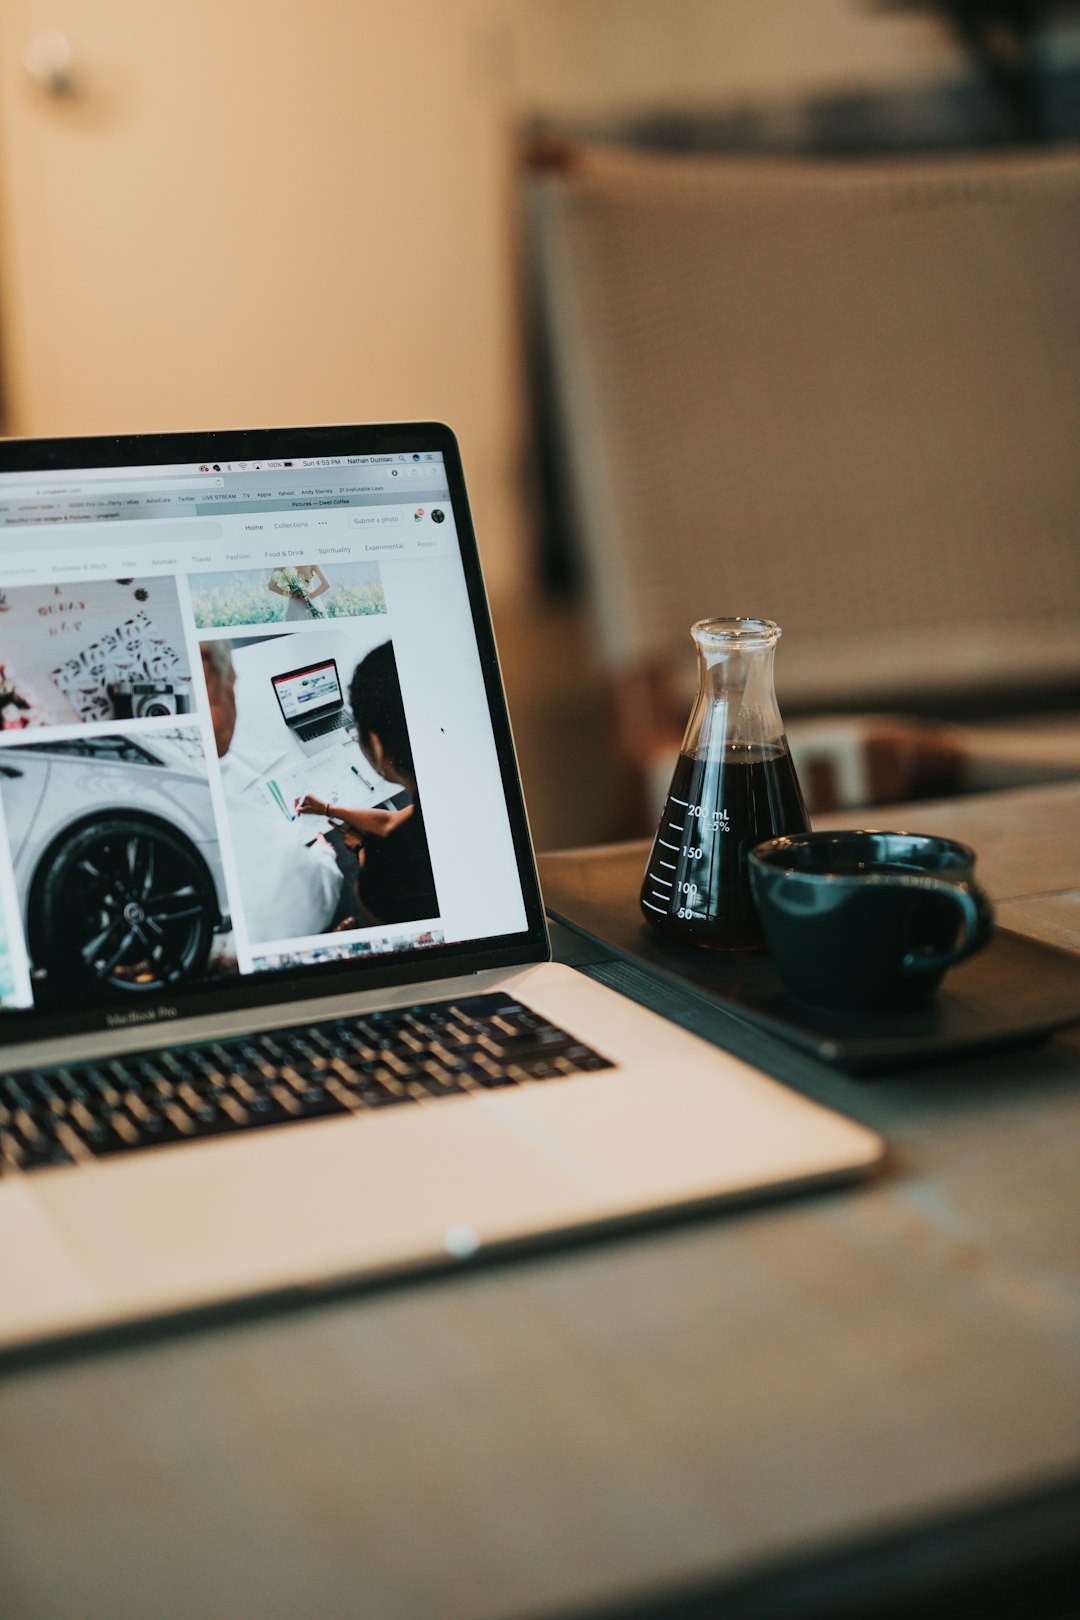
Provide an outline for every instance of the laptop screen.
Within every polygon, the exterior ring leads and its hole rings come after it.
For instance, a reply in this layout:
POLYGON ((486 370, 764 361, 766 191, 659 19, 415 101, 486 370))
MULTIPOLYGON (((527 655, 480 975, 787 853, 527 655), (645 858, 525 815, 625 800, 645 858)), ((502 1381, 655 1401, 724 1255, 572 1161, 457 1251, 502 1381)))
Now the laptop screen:
POLYGON ((455 443, 449 431, 437 425, 6 444, 0 447, 0 1040, 23 1040, 43 1030, 125 1025, 234 1005, 404 982, 544 956, 543 922, 455 443), (314 740, 303 721, 336 716, 314 740))
POLYGON ((320 713, 335 709, 342 701, 342 693, 335 661, 331 659, 272 677, 272 683, 283 715, 287 722, 309 719, 320 713))

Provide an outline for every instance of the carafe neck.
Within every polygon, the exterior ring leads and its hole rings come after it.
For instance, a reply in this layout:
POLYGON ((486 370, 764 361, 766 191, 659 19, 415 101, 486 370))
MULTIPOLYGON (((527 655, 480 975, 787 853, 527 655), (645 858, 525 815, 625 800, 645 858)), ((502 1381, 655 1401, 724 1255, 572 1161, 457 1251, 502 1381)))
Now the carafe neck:
POLYGON ((774 656, 781 629, 769 620, 715 619, 698 622, 691 630, 698 656, 698 691, 682 746, 683 753, 698 757, 712 756, 732 747, 771 754, 785 745, 784 726, 775 697, 774 656))

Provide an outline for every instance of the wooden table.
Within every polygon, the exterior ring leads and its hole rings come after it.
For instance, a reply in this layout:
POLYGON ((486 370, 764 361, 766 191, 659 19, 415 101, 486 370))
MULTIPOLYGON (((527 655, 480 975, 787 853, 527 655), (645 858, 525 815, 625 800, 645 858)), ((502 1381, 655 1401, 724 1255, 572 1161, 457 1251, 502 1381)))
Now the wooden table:
MULTIPOLYGON (((872 1184, 719 1216, 410 1286, 3 1370, 0 1380, 0 1610, 5 1620, 157 1620, 536 1616, 558 1614, 712 1615, 761 1617, 1063 1613, 1049 1597, 1075 1559, 1080 1498, 1080 1033, 1031 1051, 863 1083, 829 1072, 771 1039, 664 992, 665 1010, 886 1134, 892 1150, 887 1171, 872 1184), (929 1592, 967 1591, 973 1606, 939 1610, 929 1592)), ((1080 951, 1080 783, 889 813, 888 822, 972 841, 1004 923, 1080 951)), ((560 953, 639 998, 659 999, 649 980, 565 934, 560 953)))

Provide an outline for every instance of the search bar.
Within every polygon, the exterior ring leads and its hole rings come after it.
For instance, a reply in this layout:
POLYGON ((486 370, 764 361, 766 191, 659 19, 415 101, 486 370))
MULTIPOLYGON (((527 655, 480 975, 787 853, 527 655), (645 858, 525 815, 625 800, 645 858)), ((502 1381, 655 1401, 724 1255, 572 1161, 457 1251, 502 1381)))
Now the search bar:
MULTIPOLYGON (((81 554, 96 548, 104 555, 131 551, 131 547, 164 551, 191 545, 202 547, 221 540, 225 532, 219 523, 204 518, 155 522, 103 523, 88 522, 70 525, 50 544, 47 555, 50 563, 76 552, 81 554)), ((25 548, 25 536, 15 529, 0 530, 0 555, 25 548)))
POLYGON ((0 502, 14 502, 50 496, 61 497, 88 495, 105 501, 115 494, 144 493, 165 493, 184 490, 194 487, 224 487, 225 477, 193 475, 172 478, 108 481, 43 482, 38 484, 13 484, 9 486, 0 481, 0 502))

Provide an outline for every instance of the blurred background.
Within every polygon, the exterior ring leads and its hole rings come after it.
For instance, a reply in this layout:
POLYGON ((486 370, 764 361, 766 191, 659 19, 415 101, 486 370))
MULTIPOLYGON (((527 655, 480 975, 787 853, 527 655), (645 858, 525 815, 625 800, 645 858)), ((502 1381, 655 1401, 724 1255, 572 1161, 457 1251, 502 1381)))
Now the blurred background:
POLYGON ((859 807, 907 796, 1080 775, 1080 366, 1080 9, 1054 0, 425 0, 189 1, 182 7, 125 0, 7 0, 0 14, 0 385, 5 433, 27 435, 434 418, 450 422, 462 443, 536 841, 542 849, 650 830, 694 679, 687 625, 705 614, 762 614, 784 623, 777 691, 817 804, 859 807))

